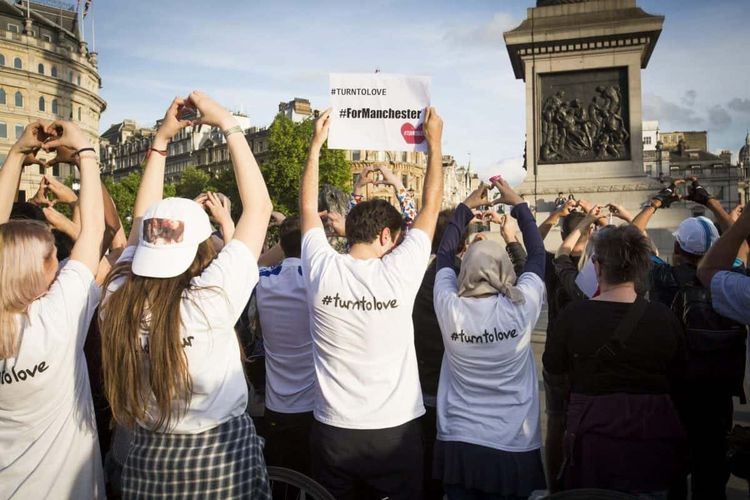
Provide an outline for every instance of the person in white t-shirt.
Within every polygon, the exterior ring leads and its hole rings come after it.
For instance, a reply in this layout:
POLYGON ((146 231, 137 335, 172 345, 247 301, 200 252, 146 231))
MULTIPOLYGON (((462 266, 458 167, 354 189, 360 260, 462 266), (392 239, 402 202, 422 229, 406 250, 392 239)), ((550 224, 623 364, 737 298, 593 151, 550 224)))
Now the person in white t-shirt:
POLYGON ((258 278, 257 258, 264 240, 271 202, 259 169, 235 117, 203 93, 194 91, 187 99, 176 98, 170 106, 153 141, 134 207, 134 222, 126 250, 108 278, 101 308, 102 363, 106 391, 116 423, 134 429, 132 444, 122 472, 123 498, 215 497, 220 498, 271 498, 262 452, 262 441, 245 411, 248 396, 235 325, 258 278), (169 140, 187 125, 204 124, 222 129, 226 137, 243 209, 232 238, 217 255, 211 240, 212 229, 205 208, 192 200, 180 198, 162 199, 166 151, 169 140), (196 112, 200 115, 196 122, 179 118, 196 112))
POLYGON ((300 447, 300 443, 308 444, 317 388, 313 358, 313 344, 310 328, 308 304, 300 257, 301 251, 300 221, 298 216, 293 215, 284 219, 279 228, 279 244, 284 257, 278 265, 260 268, 260 278, 255 291, 265 354, 266 379, 265 390, 265 412, 257 431, 266 439, 265 454, 267 464, 294 469, 306 475, 310 475, 310 455, 307 446, 300 447))
POLYGON ((530 337, 542 309, 545 295, 544 275, 545 252, 542 240, 528 205, 502 179, 494 182, 501 195, 499 202, 514 206, 510 215, 517 219, 529 256, 518 279, 504 246, 495 241, 485 240, 472 244, 464 256, 458 277, 453 266, 457 247, 473 215, 472 210, 486 203, 486 186, 482 185, 456 208, 451 223, 445 231, 437 255, 437 274, 434 287, 434 304, 445 347, 438 388, 438 427, 434 464, 435 477, 442 480, 448 498, 526 498, 534 490, 546 488, 540 450, 541 446, 538 383, 530 337))
POLYGON ((94 281, 104 229, 102 193, 96 154, 84 133, 73 123, 57 121, 51 124, 36 122, 27 126, 19 141, 11 148, 0 174, 0 499, 49 498, 105 498, 104 482, 90 387, 83 347, 98 290, 94 281), (8 220, 23 165, 27 156, 33 156, 42 147, 49 152, 61 147, 72 148, 80 159, 81 190, 79 199, 80 215, 80 232, 69 259, 59 272, 53 235, 47 226, 36 221, 8 220))
POLYGON ((316 400, 311 445, 313 474, 337 499, 363 498, 360 487, 392 500, 421 498, 423 468, 421 435, 418 419, 424 412, 416 361, 411 314, 414 300, 430 258, 431 242, 442 199, 441 143, 442 121, 433 108, 424 110, 424 129, 428 145, 428 163, 422 200, 422 210, 401 242, 403 219, 399 211, 384 200, 373 200, 357 204, 346 217, 345 231, 350 249, 346 255, 337 254, 328 243, 318 211, 318 163, 320 151, 326 139, 331 118, 329 109, 317 119, 301 186, 300 205, 302 233, 302 269, 306 281, 314 348, 313 352, 319 390, 316 400))

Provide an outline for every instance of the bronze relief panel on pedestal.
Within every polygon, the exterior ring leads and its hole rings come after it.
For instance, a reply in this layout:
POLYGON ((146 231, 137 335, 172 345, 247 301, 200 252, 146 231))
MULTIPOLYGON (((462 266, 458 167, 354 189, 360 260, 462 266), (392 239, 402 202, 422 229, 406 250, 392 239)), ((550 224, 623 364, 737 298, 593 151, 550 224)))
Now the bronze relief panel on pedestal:
POLYGON ((540 164, 566 163, 596 161, 627 160, 631 158, 627 67, 539 74, 540 102, 537 120, 540 133, 538 158, 540 164))

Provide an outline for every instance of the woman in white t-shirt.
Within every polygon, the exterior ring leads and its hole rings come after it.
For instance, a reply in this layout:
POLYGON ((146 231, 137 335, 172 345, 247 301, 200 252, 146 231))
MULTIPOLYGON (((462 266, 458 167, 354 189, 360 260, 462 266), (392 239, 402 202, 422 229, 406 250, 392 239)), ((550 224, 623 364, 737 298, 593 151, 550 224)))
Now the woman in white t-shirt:
POLYGON ((102 193, 96 154, 84 133, 74 124, 66 122, 43 123, 36 122, 29 125, 9 153, 0 173, 0 498, 105 498, 103 475, 87 369, 83 351, 85 336, 98 292, 94 281, 104 229, 102 193), (79 200, 81 219, 80 233, 68 261, 59 272, 53 235, 47 226, 36 221, 8 220, 23 165, 30 163, 39 149, 54 150, 60 147, 72 148, 80 159, 81 190, 79 200))
POLYGON ((201 92, 194 92, 186 99, 176 98, 167 111, 152 144, 134 208, 134 221, 128 247, 108 278, 101 310, 102 356, 105 387, 115 421, 134 430, 132 444, 122 472, 123 498, 270 498, 261 441, 246 411, 248 393, 234 327, 258 279, 257 259, 265 237, 266 223, 273 208, 259 169, 235 117, 201 92), (243 209, 232 238, 217 255, 211 240, 212 229, 205 208, 210 208, 212 197, 204 198, 204 206, 184 198, 162 198, 167 144, 182 128, 199 123, 222 129, 226 137, 243 209), (189 120, 181 118, 197 113, 200 118, 189 120))
POLYGON ((456 250, 463 233, 474 216, 471 210, 486 203, 487 186, 482 185, 455 209, 453 218, 444 233, 437 255, 437 273, 433 292, 435 308, 445 347, 438 389, 438 432, 434 455, 434 476, 442 480, 448 498, 526 498, 533 490, 546 488, 541 458, 538 385, 531 343, 531 333, 543 306, 545 253, 542 240, 528 206, 502 179, 494 183, 500 191, 502 203, 513 205, 511 215, 517 219, 528 254, 528 259, 518 280, 503 245, 489 239, 472 244, 463 259, 458 277, 453 267, 456 250))

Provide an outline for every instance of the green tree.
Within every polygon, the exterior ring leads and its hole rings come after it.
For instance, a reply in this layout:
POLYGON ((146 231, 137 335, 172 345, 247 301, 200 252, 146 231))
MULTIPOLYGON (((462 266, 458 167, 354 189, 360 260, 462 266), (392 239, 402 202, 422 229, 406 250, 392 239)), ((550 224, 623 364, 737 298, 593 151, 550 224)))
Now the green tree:
MULTIPOLYGON (((297 124, 284 115, 278 114, 269 130, 269 157, 261 167, 275 210, 288 214, 298 212, 299 189, 301 178, 313 129, 313 120, 306 120, 297 124)), ((329 150, 325 144, 320 155, 320 182, 329 184, 344 190, 351 189, 350 169, 343 152, 339 150, 329 150)))
MULTIPOLYGON (((136 197, 142 178, 141 171, 133 171, 128 176, 116 181, 111 177, 104 177, 101 179, 112 197, 124 228, 127 236, 129 232, 132 224, 132 216, 136 197)), ((164 197, 175 196, 175 186, 167 183, 164 187, 164 197)))
POLYGON ((211 178, 207 172, 192 166, 184 170, 179 181, 175 186, 175 190, 176 196, 186 198, 192 199, 196 197, 207 189, 211 178))

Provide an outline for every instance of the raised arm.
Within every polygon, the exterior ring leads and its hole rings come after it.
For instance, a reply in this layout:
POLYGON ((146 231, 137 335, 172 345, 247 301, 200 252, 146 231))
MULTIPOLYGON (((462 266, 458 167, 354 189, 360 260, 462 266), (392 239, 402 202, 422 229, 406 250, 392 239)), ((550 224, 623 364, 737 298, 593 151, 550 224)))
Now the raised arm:
POLYGON ((444 231, 437 253, 437 271, 445 267, 453 268, 453 266, 457 249, 467 226, 474 217, 473 209, 480 206, 487 204, 487 192, 489 187, 483 183, 480 183, 479 187, 468 196, 465 201, 457 206, 450 221, 444 231))
POLYGON ((10 216, 18 187, 22 170, 28 155, 33 156, 41 147, 46 137, 45 126, 43 122, 38 121, 28 125, 21 136, 11 148, 0 171, 0 224, 7 222, 10 216))
POLYGON ((566 238, 556 252, 555 258, 564 255, 571 255, 574 248, 583 234, 588 232, 591 225, 595 223, 600 218, 601 209, 598 205, 594 205, 573 231, 566 238))
POLYGON ((688 188, 688 193, 685 199, 695 202, 707 207, 713 214, 722 231, 726 231, 733 223, 733 221, 729 214, 725 211, 720 202, 709 193, 706 188, 701 185, 697 177, 690 177, 691 184, 688 188))
POLYGON ((539 225, 538 230, 543 241, 547 236, 552 228, 558 223, 561 218, 567 216, 578 203, 574 200, 569 200, 560 207, 556 209, 539 225))
POLYGON ((636 215, 631 224, 644 233, 650 220, 659 208, 669 208, 673 202, 678 201, 680 198, 676 191, 677 184, 685 183, 681 180, 673 182, 669 186, 664 188, 652 197, 649 204, 642 209, 640 213, 636 215))
POLYGON ((56 121, 47 127, 46 132, 51 138, 44 146, 45 150, 53 150, 60 146, 71 148, 78 152, 81 183, 81 188, 78 203, 81 218, 79 235, 72 249, 70 258, 85 264, 95 276, 100 260, 100 248, 105 228, 102 188, 99 172, 98 157, 85 135, 76 125, 70 122, 56 121))
POLYGON ((384 180, 383 182, 390 185, 394 188, 395 195, 398 201, 407 226, 411 225, 415 219, 417 214, 416 206, 413 198, 404 185, 400 177, 393 173, 391 169, 384 165, 378 167, 381 172, 382 172, 384 180))
POLYGON ((188 98, 188 105, 195 107, 200 113, 199 123, 219 128, 224 132, 233 166, 236 181, 242 205, 242 212, 234 230, 233 239, 243 242, 251 251, 256 258, 261 254, 270 215, 273 209, 272 203, 259 167, 250 149, 242 129, 230 112, 202 92, 193 91, 188 98))
POLYGON ((443 196, 442 149, 441 143, 442 139, 443 121, 432 106, 425 111, 424 130, 428 145, 428 164, 423 187, 422 208, 416 218, 412 227, 423 231, 432 239, 440 210, 443 196))
POLYGON ((185 99, 177 96, 170 105, 166 112, 163 120, 155 136, 148 153, 146 163, 141 182, 139 186, 133 210, 133 220, 127 245, 137 245, 141 228, 142 218, 146 210, 152 205, 162 200, 164 185, 164 173, 168 144, 172 137, 183 128, 191 124, 189 120, 182 120, 178 119, 178 113, 186 107, 185 99))
POLYGON ((318 117, 315 122, 313 136, 311 141, 306 164, 303 172, 300 193, 300 217, 301 231, 303 235, 310 230, 316 228, 323 228, 323 224, 318 213, 319 171, 319 161, 320 151, 327 138, 331 120, 330 115, 331 109, 329 108, 318 117))
POLYGON ((513 206, 511 214, 516 220, 521 231, 527 254, 527 261, 523 269, 523 273, 532 273, 536 274, 544 281, 544 277, 546 258, 546 254, 542 237, 538 229, 533 215, 528 205, 510 186, 504 179, 501 178, 494 181, 494 186, 499 190, 501 203, 513 206))
POLYGON ((698 276, 701 282, 707 287, 711 287, 711 282, 715 274, 721 271, 727 271, 732 269, 734 261, 738 254, 740 247, 750 235, 750 208, 746 206, 743 211, 738 220, 730 227, 723 234, 712 246, 700 262, 698 269, 698 276))

